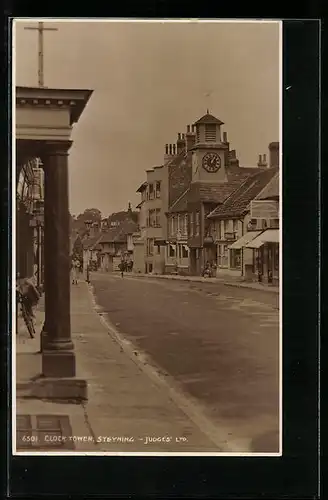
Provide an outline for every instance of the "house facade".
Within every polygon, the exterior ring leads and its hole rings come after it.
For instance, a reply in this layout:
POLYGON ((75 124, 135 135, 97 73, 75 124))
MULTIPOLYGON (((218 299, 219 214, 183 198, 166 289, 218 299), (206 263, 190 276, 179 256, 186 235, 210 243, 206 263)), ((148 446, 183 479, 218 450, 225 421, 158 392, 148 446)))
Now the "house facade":
POLYGON ((245 244, 250 242, 254 238, 260 234, 258 226, 253 224, 249 216, 249 207, 251 202, 271 180, 277 174, 278 168, 266 168, 251 175, 233 192, 223 204, 219 206, 209 214, 208 218, 211 222, 211 231, 213 240, 217 246, 217 258, 216 263, 217 271, 217 275, 223 274, 235 276, 241 276, 245 274, 245 265, 248 265, 251 252, 245 248, 245 244))
POLYGON ((144 257, 144 266, 142 271, 141 269, 140 257, 141 249, 138 253, 138 268, 140 272, 160 274, 164 273, 165 259, 165 243, 167 235, 166 220, 166 214, 168 202, 168 190, 167 165, 165 164, 160 166, 156 166, 146 171, 146 181, 138 188, 137 192, 140 192, 142 199, 139 205, 139 219, 140 237, 137 244, 140 249, 143 243, 144 257))
POLYGON ((245 249, 248 253, 248 259, 245 263, 245 267, 244 271, 245 277, 248 281, 257 281, 266 284, 279 285, 280 265, 280 217, 279 194, 279 170, 272 179, 256 197, 250 204, 248 215, 248 227, 255 227, 259 234, 245 245, 245 249))
POLYGON ((100 248, 99 241, 102 235, 100 222, 93 222, 87 230, 86 236, 82 239, 83 255, 83 272, 86 274, 89 265, 89 269, 96 270, 100 267, 100 248))
POLYGON ((100 250, 100 270, 107 272, 119 271, 119 266, 122 261, 129 262, 134 261, 134 245, 133 236, 138 230, 138 225, 133 219, 127 219, 118 226, 110 229, 102 234, 98 242, 100 250))

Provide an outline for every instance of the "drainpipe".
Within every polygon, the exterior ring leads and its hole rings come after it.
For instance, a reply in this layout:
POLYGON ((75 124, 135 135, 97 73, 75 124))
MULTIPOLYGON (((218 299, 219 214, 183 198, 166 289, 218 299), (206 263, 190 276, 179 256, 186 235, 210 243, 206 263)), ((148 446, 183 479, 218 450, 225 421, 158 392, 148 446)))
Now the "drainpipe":
MULTIPOLYGON (((244 262, 244 250, 242 246, 241 251, 241 276, 244 276, 244 270, 243 266, 244 262)), ((244 221, 240 219, 239 220, 242 224, 242 238, 244 235, 244 221)))

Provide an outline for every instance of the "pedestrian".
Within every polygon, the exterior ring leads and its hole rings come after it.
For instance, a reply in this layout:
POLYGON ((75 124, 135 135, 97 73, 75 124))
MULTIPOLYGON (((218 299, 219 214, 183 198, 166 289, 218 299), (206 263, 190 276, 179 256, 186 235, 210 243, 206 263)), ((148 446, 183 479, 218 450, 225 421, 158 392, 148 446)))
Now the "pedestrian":
POLYGON ((119 269, 121 273, 121 278, 125 277, 124 276, 124 272, 126 268, 125 263, 124 261, 121 261, 118 267, 119 267, 119 269))
POLYGON ((72 284, 78 284, 78 280, 79 264, 80 264, 78 260, 74 259, 72 262, 72 266, 71 270, 72 276, 72 284))

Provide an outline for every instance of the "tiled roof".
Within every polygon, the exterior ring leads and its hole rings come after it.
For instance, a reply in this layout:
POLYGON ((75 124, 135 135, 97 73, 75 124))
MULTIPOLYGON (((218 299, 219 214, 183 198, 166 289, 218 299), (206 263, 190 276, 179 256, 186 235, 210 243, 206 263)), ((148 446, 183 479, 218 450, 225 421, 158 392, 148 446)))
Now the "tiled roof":
POLYGON ((82 243, 84 249, 95 249, 95 247, 99 241, 101 237, 101 233, 97 235, 92 237, 85 238, 82 243))
POLYGON ((277 172, 277 168, 267 168, 248 177, 239 187, 234 190, 225 202, 210 213, 209 217, 226 218, 238 217, 238 216, 242 215, 247 208, 251 200, 253 200, 277 172))
POLYGON ((188 198, 189 188, 187 188, 182 194, 173 204, 169 209, 169 213, 186 212, 187 210, 188 198))
POLYGON ((115 241, 117 237, 120 232, 120 228, 118 227, 114 227, 116 228, 111 228, 102 234, 102 235, 99 241, 100 244, 105 243, 111 243, 115 241))
POLYGON ((193 198, 196 197, 201 201, 205 202, 222 204, 240 185, 243 181, 255 172, 258 173, 264 169, 254 168, 244 168, 236 166, 229 166, 226 171, 227 173, 228 182, 224 183, 196 182, 190 185, 171 206, 169 209, 169 213, 183 212, 187 210, 188 199, 190 191, 192 190, 193 198))
POLYGON ((200 124, 204 123, 211 124, 220 124, 220 125, 224 124, 222 121, 212 115, 208 113, 206 113, 206 114, 194 123, 195 124, 200 124))
POLYGON ((264 188, 256 197, 256 199, 264 200, 265 199, 272 199, 279 198, 279 170, 264 188))
POLYGON ((234 180, 227 183, 220 184, 216 183, 199 183, 199 197, 202 202, 215 203, 223 203, 237 187, 240 183, 240 180, 234 180))
POLYGON ((113 228, 109 229, 109 230, 102 234, 101 238, 98 243, 112 243, 116 242, 119 243, 123 243, 127 241, 127 235, 135 233, 138 229, 138 224, 131 219, 123 222, 120 226, 113 228))
POLYGON ((169 207, 172 207, 190 185, 192 174, 191 158, 191 154, 188 154, 185 149, 172 160, 168 163, 169 187, 169 207))

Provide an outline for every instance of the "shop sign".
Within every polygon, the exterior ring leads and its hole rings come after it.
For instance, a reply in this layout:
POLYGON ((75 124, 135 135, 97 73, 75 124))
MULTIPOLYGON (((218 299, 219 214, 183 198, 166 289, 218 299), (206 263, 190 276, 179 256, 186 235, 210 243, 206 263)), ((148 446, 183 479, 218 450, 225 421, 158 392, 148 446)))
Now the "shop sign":
POLYGON ((251 203, 250 210, 251 214, 250 215, 252 219, 279 219, 279 205, 278 201, 272 200, 252 200, 251 203))

